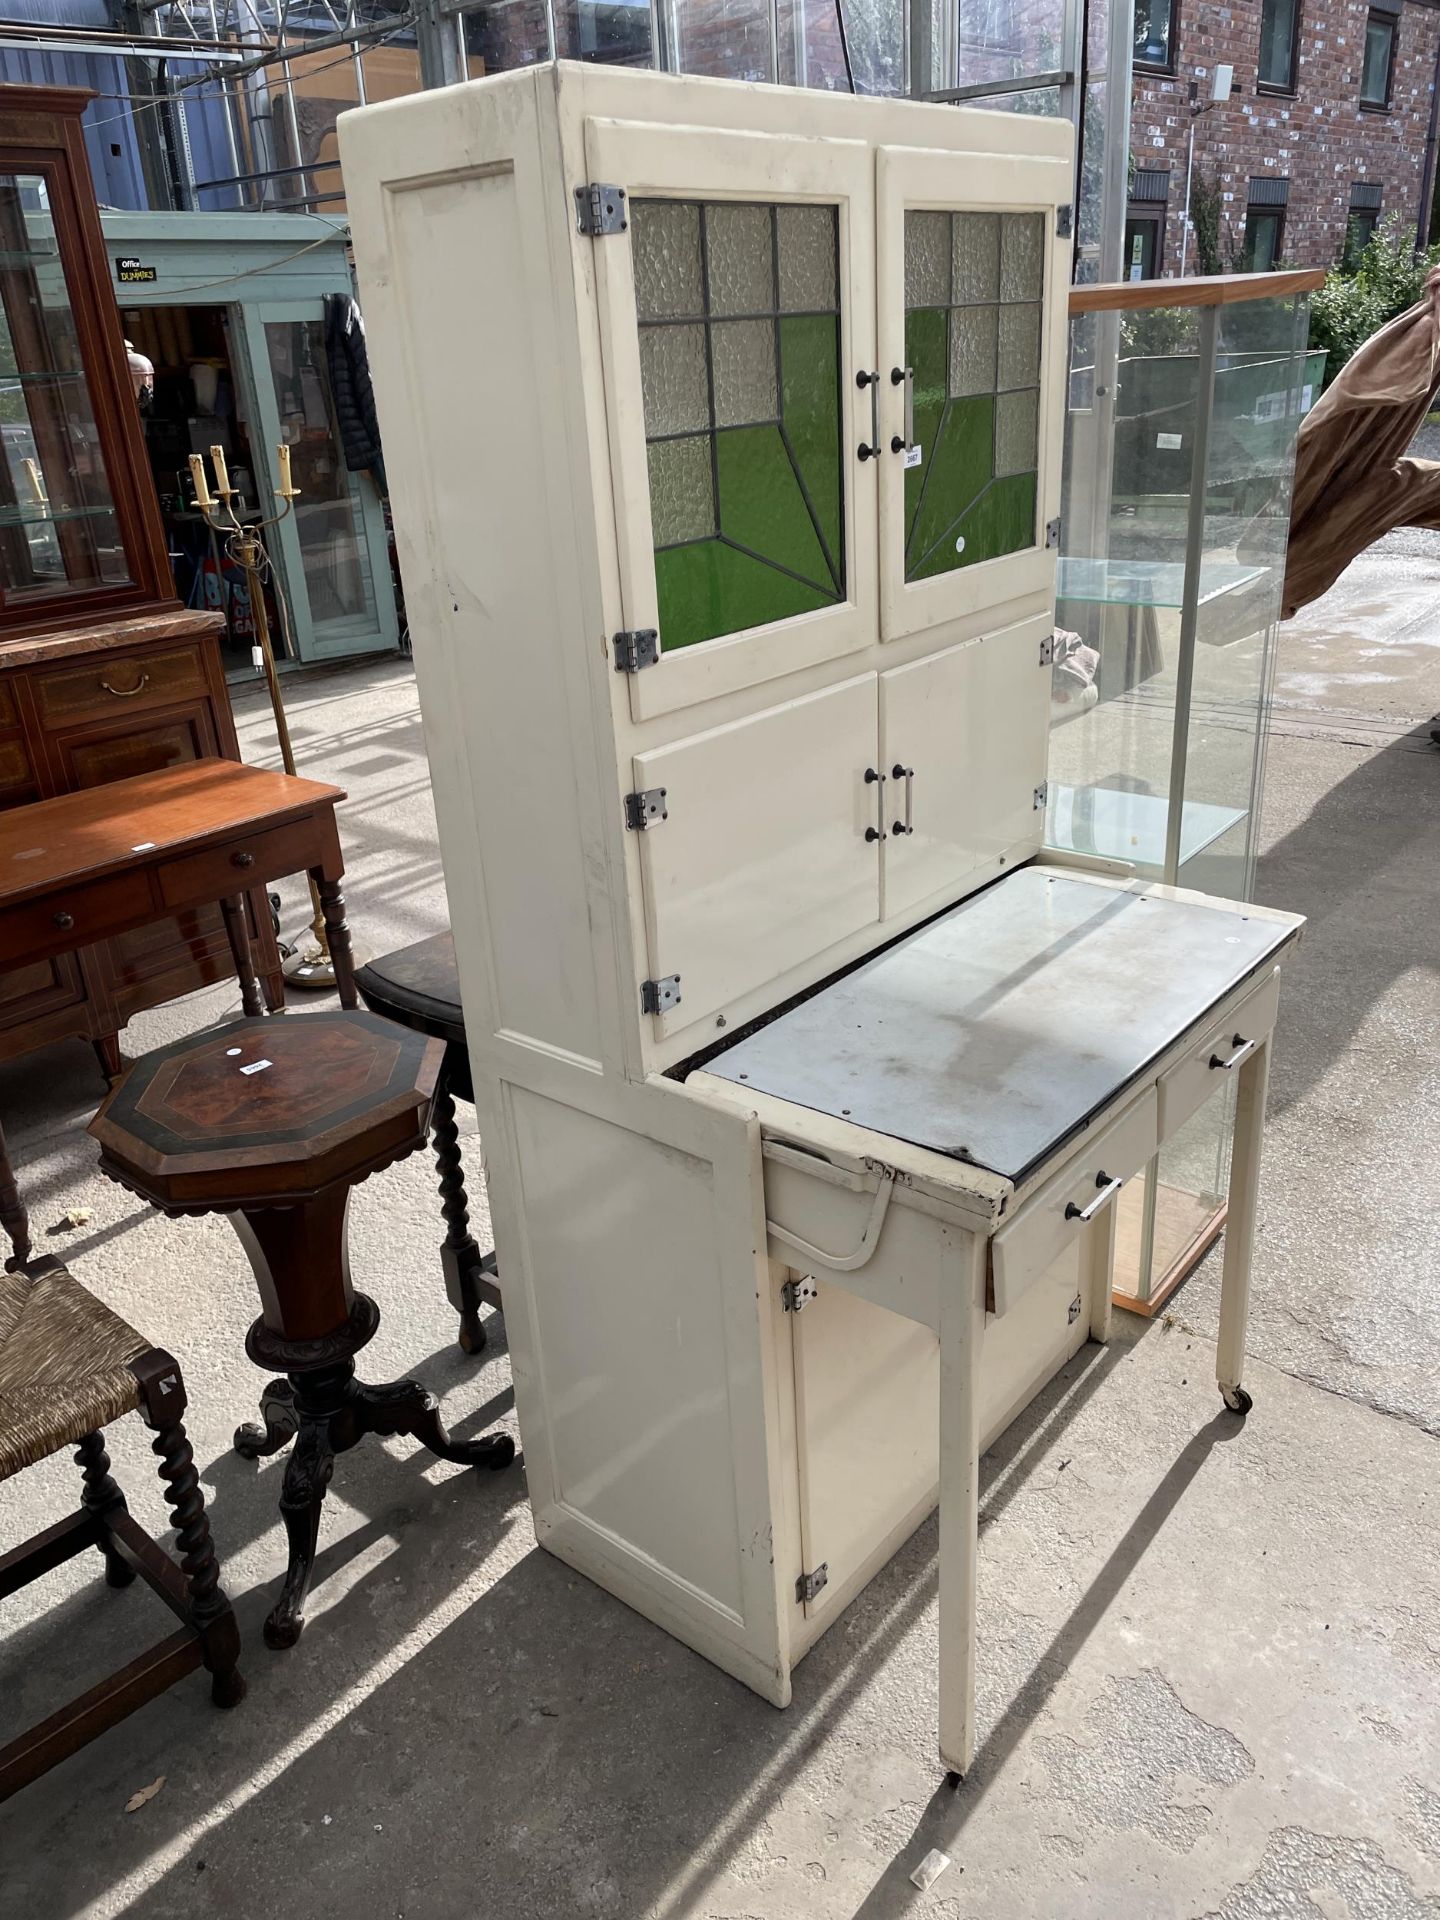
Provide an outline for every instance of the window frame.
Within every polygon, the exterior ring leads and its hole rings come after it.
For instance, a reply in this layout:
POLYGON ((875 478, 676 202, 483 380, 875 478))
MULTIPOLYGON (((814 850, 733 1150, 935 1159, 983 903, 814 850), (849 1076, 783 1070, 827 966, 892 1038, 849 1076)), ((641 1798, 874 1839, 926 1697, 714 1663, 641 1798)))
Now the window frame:
POLYGON ((1393 107, 1393 86, 1401 21, 1400 13, 1385 6, 1371 5, 1367 11, 1361 61, 1358 104, 1361 111, 1373 113, 1389 113, 1393 107), (1376 23, 1383 23, 1389 31, 1389 48, 1385 77, 1383 98, 1367 98, 1364 91, 1370 31, 1376 23))
POLYGON ((1181 0, 1169 0, 1169 23, 1166 41, 1166 58, 1162 61, 1154 61, 1142 58, 1137 49, 1133 58, 1133 67, 1140 72, 1161 74, 1173 77, 1177 71, 1177 58, 1181 12, 1181 0))
MULTIPOLYGON (((1168 204, 1164 202, 1145 202, 1130 200, 1126 210, 1126 228, 1127 234, 1133 225, 1148 225, 1154 229, 1154 250, 1153 257, 1156 270, 1152 275, 1142 277, 1141 285, 1147 279, 1159 279, 1163 270, 1168 204)), ((1122 262, 1122 279, 1130 283, 1130 261, 1127 253, 1122 262)))
POLYGON ((1266 11, 1276 5, 1276 0, 1260 0, 1260 44, 1257 50, 1257 66, 1256 93, 1293 98, 1298 91, 1298 72, 1300 56, 1300 40, 1304 0, 1294 0, 1288 59, 1288 81, 1280 82, 1263 79, 1260 74, 1260 50, 1263 49, 1266 11))
POLYGON ((1286 204, 1247 201, 1246 220, 1241 253, 1241 270, 1245 273, 1275 271, 1283 255, 1288 208, 1286 204), (1273 217, 1276 223, 1275 245, 1270 263, 1262 268, 1254 264, 1250 241, 1252 223, 1257 217, 1261 219, 1273 217))

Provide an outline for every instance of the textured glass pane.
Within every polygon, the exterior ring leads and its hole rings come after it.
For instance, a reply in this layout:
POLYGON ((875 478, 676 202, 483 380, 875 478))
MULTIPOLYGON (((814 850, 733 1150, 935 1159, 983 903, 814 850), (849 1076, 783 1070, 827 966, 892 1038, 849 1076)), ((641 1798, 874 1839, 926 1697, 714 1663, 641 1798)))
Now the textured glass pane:
POLYGON ((751 424, 776 418, 777 406, 774 322, 767 320, 717 322, 712 328, 712 347, 716 426, 731 426, 751 424))
POLYGON ((716 532, 713 480, 710 453, 711 442, 708 434, 694 438, 653 442, 648 449, 653 543, 658 547, 711 537, 716 532))
POLYGON ((905 303, 907 308, 946 305, 950 298, 950 215, 938 212, 907 210, 905 217, 905 303))
POLYGON ((1002 307, 999 311, 999 372, 998 385, 1000 389, 1017 388, 1035 384, 1039 377, 1040 325, 1041 308, 1037 305, 1002 307))
POLYGON ((639 336, 646 434, 651 437, 705 429, 709 424, 705 355, 705 329, 700 325, 644 327, 639 336))
POLYGON ((1041 298, 1043 265, 1044 217, 1038 214, 1004 214, 1002 218, 1001 273, 1000 298, 1005 301, 1032 301, 1041 298))
POLYGON ((1038 455, 1038 391, 1032 390, 1001 394, 996 401, 995 447, 995 467, 997 475, 1035 472, 1038 455))
POLYGON ((806 583, 830 595, 835 589, 829 566, 792 460, 777 426, 759 426, 718 435, 715 442, 720 504, 720 532, 725 539, 803 579, 806 583))
POLYGON ((786 443, 813 508, 830 575, 838 590, 844 583, 839 386, 839 325, 837 315, 788 316, 780 322, 782 370, 782 418, 786 443))
POLYGON ((773 311, 774 296, 771 218, 769 207, 711 205, 706 214, 710 302, 709 309, 712 314, 738 314, 773 311))
POLYGON ((996 300, 999 290, 1000 223, 998 215, 957 213, 953 218, 954 298, 957 302, 996 300))
POLYGON ((835 210, 831 207, 782 206, 778 211, 779 288, 781 309, 790 312, 812 310, 833 311, 837 305, 837 255, 835 210))
POLYGON ((952 396, 965 396, 993 392, 996 384, 997 328, 997 308, 992 305, 957 309, 950 315, 949 391, 952 396))
POLYGON ((950 530, 993 479, 994 397, 983 395, 948 402, 932 446, 925 449, 926 479, 907 547, 906 578, 918 577, 925 562, 938 545, 954 544, 950 530))
POLYGON ((637 311, 641 319, 699 315, 703 309, 698 206, 688 203, 637 200, 630 206, 630 225, 637 311))

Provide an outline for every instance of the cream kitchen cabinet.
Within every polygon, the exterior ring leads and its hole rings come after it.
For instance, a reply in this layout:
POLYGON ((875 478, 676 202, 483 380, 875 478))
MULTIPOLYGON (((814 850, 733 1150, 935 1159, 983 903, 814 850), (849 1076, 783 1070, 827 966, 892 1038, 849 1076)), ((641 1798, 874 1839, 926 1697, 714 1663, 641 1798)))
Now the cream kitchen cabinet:
POLYGON ((1106 1336, 1113 1195, 1191 1103, 1236 1078, 1240 1108, 1217 1378, 1237 1409, 1274 974, 1300 923, 1118 878, 1041 867, 1071 179, 1070 129, 1038 118, 554 64, 344 115, 340 137, 439 822, 532 1507, 539 1541, 780 1706, 805 1649, 940 1500, 941 1754, 958 1774, 972 1757, 978 1453, 1086 1339, 1106 1336), (1207 1045, 1242 1002, 1255 1015, 1207 1045))

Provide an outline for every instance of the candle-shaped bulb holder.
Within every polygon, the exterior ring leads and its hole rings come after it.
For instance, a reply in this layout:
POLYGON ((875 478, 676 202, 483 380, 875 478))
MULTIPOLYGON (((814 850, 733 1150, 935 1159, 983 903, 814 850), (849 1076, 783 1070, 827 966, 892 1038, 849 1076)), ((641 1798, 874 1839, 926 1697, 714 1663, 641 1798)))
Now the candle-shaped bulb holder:
POLYGON ((224 448, 217 443, 210 447, 210 454, 215 469, 217 491, 223 500, 228 500, 233 492, 228 475, 224 448))
POLYGON ((281 482, 279 490, 280 497, 288 501, 293 501, 299 490, 294 487, 292 479, 291 458, 291 450, 288 444, 283 441, 277 445, 277 456, 281 482))
POLYGON ((195 502, 201 512, 206 513, 216 504, 210 492, 203 457, 200 453, 190 453, 189 458, 189 465, 195 492, 195 502))

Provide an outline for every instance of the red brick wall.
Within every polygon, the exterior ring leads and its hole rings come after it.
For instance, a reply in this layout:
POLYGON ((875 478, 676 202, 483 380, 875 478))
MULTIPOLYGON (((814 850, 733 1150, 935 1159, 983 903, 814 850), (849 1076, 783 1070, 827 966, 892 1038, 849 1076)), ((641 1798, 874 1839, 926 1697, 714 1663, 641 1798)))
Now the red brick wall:
MULTIPOLYGON (((1182 0, 1175 77, 1135 70, 1130 140, 1134 168, 1171 168, 1165 235, 1164 272, 1179 272, 1188 129, 1187 82, 1199 74, 1201 101, 1208 96, 1210 72, 1220 62, 1234 65, 1234 82, 1230 102, 1202 113, 1196 122, 1195 167, 1220 183, 1222 195, 1222 266, 1229 268, 1228 245, 1241 249, 1251 176, 1280 175, 1290 180, 1283 245, 1285 265, 1329 266, 1343 249, 1352 182, 1382 183, 1381 218, 1397 211, 1413 230, 1421 196, 1432 90, 1440 41, 1440 9, 1410 1, 1400 17, 1390 112, 1361 110, 1358 101, 1368 7, 1365 0, 1302 0, 1295 97, 1256 92, 1261 0, 1182 0)), ((1186 272, 1198 272, 1192 234, 1186 272)))

